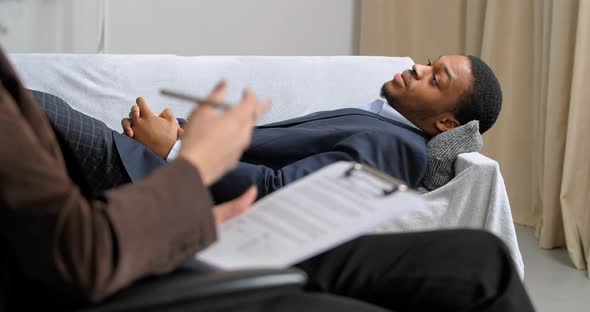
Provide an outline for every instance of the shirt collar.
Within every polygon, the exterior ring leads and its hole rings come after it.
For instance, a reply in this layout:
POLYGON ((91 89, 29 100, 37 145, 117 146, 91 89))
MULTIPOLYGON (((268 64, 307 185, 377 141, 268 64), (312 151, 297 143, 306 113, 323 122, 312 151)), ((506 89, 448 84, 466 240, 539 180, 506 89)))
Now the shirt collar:
POLYGON ((377 108, 376 109, 375 113, 383 117, 397 121, 422 131, 420 128, 419 128, 400 113, 392 107, 385 101, 381 99, 377 99, 370 104, 370 108, 371 107, 377 108), (379 108, 380 105, 380 110, 379 108))

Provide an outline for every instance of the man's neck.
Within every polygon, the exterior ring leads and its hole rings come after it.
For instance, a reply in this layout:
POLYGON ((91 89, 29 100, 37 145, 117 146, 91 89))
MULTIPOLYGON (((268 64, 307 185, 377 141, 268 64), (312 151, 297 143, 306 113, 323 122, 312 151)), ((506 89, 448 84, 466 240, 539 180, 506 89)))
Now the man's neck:
POLYGON ((423 130, 413 123, 402 114, 394 108, 387 102, 384 100, 380 99, 376 101, 382 101, 382 106, 381 110, 378 114, 384 117, 395 120, 422 131, 423 130))

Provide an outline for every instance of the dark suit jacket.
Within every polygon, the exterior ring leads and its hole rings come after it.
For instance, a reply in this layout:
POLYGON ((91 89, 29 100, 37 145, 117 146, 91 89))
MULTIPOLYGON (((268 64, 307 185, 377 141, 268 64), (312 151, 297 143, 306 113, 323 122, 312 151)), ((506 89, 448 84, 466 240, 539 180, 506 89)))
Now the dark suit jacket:
POLYGON ((226 175, 211 188, 215 200, 224 201, 235 197, 245 190, 251 184, 257 185, 260 197, 270 193, 329 164, 342 160, 355 161, 370 165, 382 171, 407 182, 412 186, 416 186, 424 176, 427 162, 426 155, 426 139, 421 132, 403 124, 360 109, 341 109, 332 111, 321 112, 285 121, 259 127, 254 131, 252 143, 243 156, 237 168, 226 175))
MULTIPOLYGON (((254 131, 251 145, 245 152, 237 168, 230 172, 212 187, 211 191, 216 202, 222 202, 237 197, 249 186, 253 184, 257 185, 259 198, 331 163, 342 160, 351 160, 371 165, 391 175, 408 182, 411 186, 416 186, 424 176, 427 162, 426 155, 426 139, 420 131, 403 124, 360 109, 340 109, 340 110, 321 112, 289 120, 257 127, 254 131)), ((114 136, 115 142, 123 164, 132 180, 138 180, 165 162, 154 154, 145 152, 143 145, 122 136, 114 136)))
POLYGON ((0 310, 17 306, 22 310, 31 304, 51 309, 48 304, 67 306, 99 300, 143 276, 170 271, 196 252, 215 240, 215 227, 211 211, 211 200, 195 167, 182 159, 162 168, 139 183, 122 187, 92 198, 73 154, 60 134, 53 129, 29 92, 24 90, 4 54, 0 52, 0 194, 0 310))

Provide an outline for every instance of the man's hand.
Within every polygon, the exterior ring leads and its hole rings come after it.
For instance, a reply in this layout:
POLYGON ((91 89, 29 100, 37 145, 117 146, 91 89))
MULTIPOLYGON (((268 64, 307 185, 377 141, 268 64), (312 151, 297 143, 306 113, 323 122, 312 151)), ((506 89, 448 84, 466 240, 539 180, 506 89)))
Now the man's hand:
MULTIPOLYGON (((178 155, 186 159, 198 168, 205 185, 209 186, 216 181, 224 174, 235 166, 244 150, 250 143, 253 128, 258 117, 269 109, 269 101, 259 101, 252 92, 245 90, 239 104, 230 109, 223 112, 219 112, 209 105, 199 105, 191 114, 188 122, 184 129, 182 146, 178 155)), ((223 102, 226 94, 226 85, 223 81, 215 87, 207 99, 213 102, 223 102)))
POLYGON ((154 113, 144 98, 140 97, 136 101, 137 105, 133 106, 128 118, 123 119, 122 124, 125 134, 133 138, 146 146, 160 157, 166 159, 168 154, 175 143, 182 130, 179 125, 176 118, 171 110, 167 108, 159 115, 154 113))
MULTIPOLYGON (((132 106, 131 111, 130 109, 129 117, 121 120, 121 125, 125 134, 133 139, 134 135, 132 120, 138 119, 139 118, 141 113, 140 110, 139 106, 137 104, 132 106)), ((179 140, 182 135, 183 131, 183 125, 182 123, 178 129, 178 133, 177 134, 179 140)), ((166 110, 163 111, 163 112, 158 115, 153 113, 161 118, 163 113, 164 114, 166 110)))
MULTIPOLYGON (((198 168, 205 185, 208 186, 216 181, 226 172, 234 167, 245 149, 250 143, 253 127, 258 117, 267 111, 270 106, 269 101, 259 101, 252 92, 245 90, 239 104, 224 112, 218 112, 210 105, 201 104, 192 112, 184 129, 180 128, 176 119, 171 110, 166 109, 159 115, 155 114, 142 97, 138 98, 137 105, 132 107, 129 117, 122 120, 122 126, 125 134, 144 144, 158 155, 165 159, 173 146, 177 138, 183 135, 183 144, 178 155, 186 159, 198 168)), ((216 103, 224 101, 226 92, 226 82, 220 82, 209 95, 208 100, 216 103)))
POLYGON ((213 214, 216 224, 220 224, 250 209, 251 206, 257 196, 257 190, 255 186, 252 186, 243 194, 239 197, 235 199, 213 207, 213 214))

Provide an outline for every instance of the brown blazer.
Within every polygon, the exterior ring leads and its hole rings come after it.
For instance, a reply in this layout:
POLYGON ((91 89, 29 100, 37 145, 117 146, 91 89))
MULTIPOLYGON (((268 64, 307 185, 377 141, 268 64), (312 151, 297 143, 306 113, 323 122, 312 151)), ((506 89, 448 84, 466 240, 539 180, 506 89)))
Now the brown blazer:
POLYGON ((109 191, 99 198, 87 198, 83 180, 71 156, 72 152, 65 147, 32 97, 23 87, 3 52, 0 50, 0 249, 0 310, 10 306, 28 304, 56 304, 69 306, 90 301, 98 301, 142 277, 170 271, 196 252, 206 247, 216 239, 215 226, 211 210, 212 202, 196 168, 182 158, 162 168, 141 182, 109 191))

